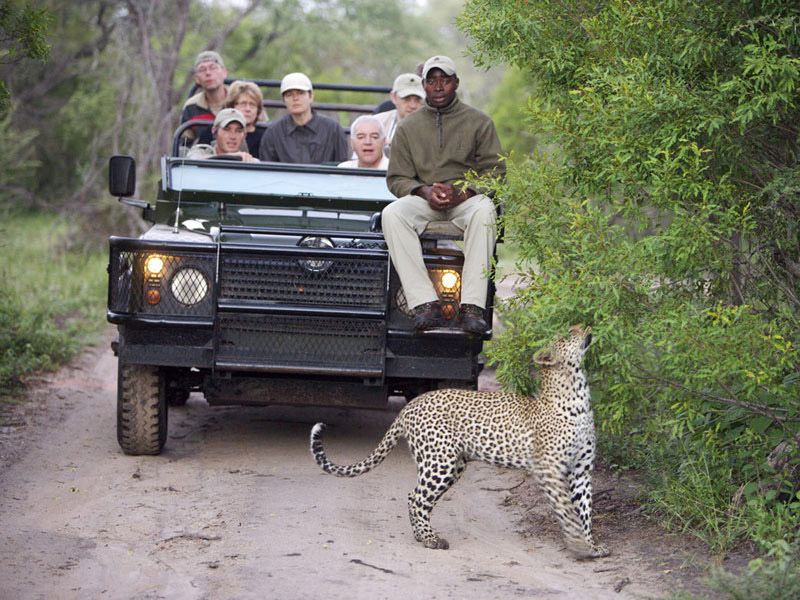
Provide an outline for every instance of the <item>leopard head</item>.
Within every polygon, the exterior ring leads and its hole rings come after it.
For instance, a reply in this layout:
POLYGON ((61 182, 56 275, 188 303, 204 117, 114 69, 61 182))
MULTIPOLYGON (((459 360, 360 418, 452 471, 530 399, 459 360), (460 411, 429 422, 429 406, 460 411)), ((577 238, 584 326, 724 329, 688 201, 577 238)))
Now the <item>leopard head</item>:
POLYGON ((579 324, 569 327, 569 336, 556 339, 545 350, 534 357, 534 362, 541 368, 552 368, 570 364, 579 366, 591 342, 591 327, 579 324))

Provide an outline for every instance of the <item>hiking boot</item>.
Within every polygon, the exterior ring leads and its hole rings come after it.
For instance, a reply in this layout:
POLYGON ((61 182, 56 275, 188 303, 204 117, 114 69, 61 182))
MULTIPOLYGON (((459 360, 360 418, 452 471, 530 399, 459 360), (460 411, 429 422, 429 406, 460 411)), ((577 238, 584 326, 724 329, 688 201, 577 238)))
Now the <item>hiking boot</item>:
POLYGON ((425 330, 444 326, 445 322, 445 318, 439 301, 432 301, 418 306, 413 309, 413 323, 416 330, 425 330))
POLYGON ((487 331, 488 326, 484 318, 484 313, 483 309, 475 305, 469 304, 461 304, 456 321, 456 327, 473 334, 482 334, 487 331))

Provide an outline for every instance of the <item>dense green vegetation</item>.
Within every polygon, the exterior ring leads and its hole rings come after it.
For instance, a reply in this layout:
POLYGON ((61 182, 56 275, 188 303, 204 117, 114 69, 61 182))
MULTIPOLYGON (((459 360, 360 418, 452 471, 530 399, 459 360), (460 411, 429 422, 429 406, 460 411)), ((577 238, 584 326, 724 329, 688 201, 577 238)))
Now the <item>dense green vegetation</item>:
POLYGON ((67 360, 88 343, 93 342, 104 324, 105 294, 107 287, 105 268, 107 261, 106 251, 93 244, 86 244, 79 223, 69 224, 53 215, 35 214, 3 214, 0 229, 3 239, 0 255, 0 278, 4 282, 0 292, 0 397, 11 397, 19 390, 25 376, 42 369, 51 368, 67 360))
POLYGON ((474 40, 473 52, 478 64, 508 63, 529 75, 534 91, 527 110, 532 130, 556 150, 511 159, 507 181, 498 190, 508 204, 507 229, 520 248, 519 270, 526 275, 528 287, 507 304, 508 331, 494 343, 493 355, 503 382, 521 390, 536 387, 527 372, 531 353, 571 322, 589 322, 594 328, 597 343, 590 357, 603 457, 622 468, 643 468, 653 476, 653 505, 668 525, 698 534, 719 550, 745 540, 754 540, 765 550, 782 540, 794 543, 799 524, 800 319, 800 170, 797 159, 800 112, 800 6, 792 1, 613 0, 601 3, 570 1, 481 0, 468 2, 460 24, 474 40))

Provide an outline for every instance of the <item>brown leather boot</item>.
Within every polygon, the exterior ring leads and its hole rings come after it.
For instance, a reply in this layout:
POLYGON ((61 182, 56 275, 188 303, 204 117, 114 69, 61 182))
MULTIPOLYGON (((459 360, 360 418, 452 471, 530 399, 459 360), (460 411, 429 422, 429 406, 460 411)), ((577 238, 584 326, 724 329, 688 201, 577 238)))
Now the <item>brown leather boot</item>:
POLYGON ((469 333, 476 334, 482 334, 486 332, 488 328, 487 323, 484 318, 484 310, 480 307, 470 304, 461 304, 456 321, 456 326, 469 333))
POLYGON ((418 306, 413 309, 413 323, 416 330, 425 330, 444 326, 446 321, 439 301, 432 301, 418 306))

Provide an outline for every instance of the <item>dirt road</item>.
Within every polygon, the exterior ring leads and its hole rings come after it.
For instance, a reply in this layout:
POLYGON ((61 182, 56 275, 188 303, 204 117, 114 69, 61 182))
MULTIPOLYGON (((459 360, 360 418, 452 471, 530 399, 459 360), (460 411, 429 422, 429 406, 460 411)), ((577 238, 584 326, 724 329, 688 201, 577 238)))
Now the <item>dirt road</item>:
MULTIPOLYGON (((0 434, 0 598, 271 599, 441 599, 545 598, 550 600, 632 598, 658 595, 644 583, 635 581, 615 593, 623 573, 616 558, 578 563, 569 558, 559 541, 523 537, 516 532, 522 506, 503 506, 508 490, 522 480, 522 473, 474 463, 433 512, 433 523, 451 543, 451 551, 427 551, 413 540, 406 512, 406 497, 414 482, 414 467, 403 443, 376 471, 356 479, 339 479, 320 472, 307 449, 310 426, 319 419, 330 424, 325 445, 332 460, 342 463, 355 461, 370 452, 394 416, 387 412, 269 408, 211 407, 194 395, 184 407, 171 409, 167 447, 159 457, 129 457, 120 452, 115 433, 116 361, 104 343, 36 388, 19 419, 0 434)), ((615 540, 603 540, 613 549, 615 540)))

